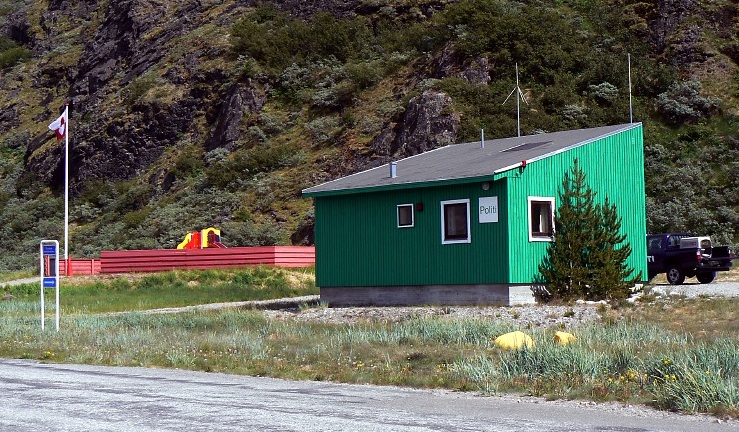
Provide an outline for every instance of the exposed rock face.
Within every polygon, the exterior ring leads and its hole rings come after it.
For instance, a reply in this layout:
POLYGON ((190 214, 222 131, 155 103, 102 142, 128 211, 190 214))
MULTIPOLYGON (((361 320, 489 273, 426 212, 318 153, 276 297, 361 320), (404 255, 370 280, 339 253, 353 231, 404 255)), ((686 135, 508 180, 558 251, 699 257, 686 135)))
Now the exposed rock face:
POLYGON ((474 85, 487 85, 490 81, 490 71, 492 67, 487 57, 478 57, 470 59, 465 59, 456 52, 453 44, 449 43, 443 48, 441 52, 431 63, 431 77, 439 79, 451 76, 455 76, 461 78, 474 85))
POLYGON ((88 95, 93 94, 110 80, 110 79, 118 70, 126 67, 134 52, 137 39, 145 32, 145 27, 149 18, 158 18, 156 10, 150 11, 150 15, 146 15, 138 19, 134 16, 139 0, 122 0, 110 2, 105 14, 105 19, 93 40, 85 46, 75 81, 74 91, 75 95, 88 95))
POLYGON ((695 21, 695 17, 702 16, 697 9, 701 7, 697 0, 664 0, 657 3, 657 10, 652 21, 649 26, 651 30, 651 40, 657 50, 665 55, 667 61, 677 66, 684 66, 694 63, 699 63, 705 60, 707 56, 702 38, 701 23, 695 21))
MULTIPOLYGON (((175 11, 169 10, 166 3, 154 3, 144 0, 122 0, 110 2, 104 11, 103 21, 92 38, 86 43, 79 62, 68 69, 45 68, 40 84, 52 86, 66 80, 71 83, 70 129, 72 140, 70 147, 70 182, 73 192, 83 180, 98 178, 120 180, 136 176, 157 159, 167 147, 177 142, 181 135, 189 130, 196 112, 197 101, 185 93, 184 97, 164 103, 132 101, 125 114, 120 110, 110 109, 110 94, 121 86, 142 75, 161 60, 167 51, 166 44, 173 39, 191 30, 195 25, 191 16, 201 7, 199 2, 187 2, 175 11), (156 26, 164 29, 151 37, 142 37, 156 26)), ((26 171, 31 172, 44 181, 59 184, 63 174, 62 145, 55 147, 52 151, 37 152, 45 137, 30 142, 26 155, 26 171)), ((43 19, 49 26, 63 14, 80 19, 90 15, 97 2, 79 2, 76 8, 63 1, 53 1, 43 19)), ((194 86, 210 77, 191 77, 189 84, 194 86)), ((207 82, 209 87, 216 82, 207 82)), ((52 117, 58 115, 54 110, 52 117)))
POLYGON ((238 83, 232 85, 222 105, 215 123, 211 130, 210 135, 206 143, 206 150, 208 151, 221 147, 233 150, 233 146, 243 134, 242 125, 242 118, 246 112, 258 112, 264 104, 267 95, 252 86, 250 81, 248 87, 238 83))
POLYGON ((126 72, 122 85, 142 74, 161 59, 166 53, 164 46, 168 41, 192 28, 192 17, 199 9, 199 2, 187 2, 170 16, 164 19, 169 12, 167 5, 158 5, 142 0, 118 0, 110 3, 105 13, 105 19, 92 41, 86 44, 75 81, 74 92, 76 96, 93 94, 107 84, 115 74, 121 71, 126 72), (161 26, 167 28, 154 38, 145 38, 141 37, 156 26, 161 26))
POLYGON ((489 71, 490 67, 489 60, 484 57, 479 57, 470 61, 466 68, 464 68, 460 75, 464 79, 474 85, 487 85, 490 81, 490 73, 489 71))
POLYGON ((372 141, 372 149, 375 155, 382 156, 374 165, 378 165, 393 159, 399 159, 415 155, 454 142, 460 121, 458 114, 453 113, 449 108, 452 101, 450 97, 444 93, 435 91, 425 91, 424 93, 410 100, 406 111, 401 121, 396 125, 387 127, 372 141))

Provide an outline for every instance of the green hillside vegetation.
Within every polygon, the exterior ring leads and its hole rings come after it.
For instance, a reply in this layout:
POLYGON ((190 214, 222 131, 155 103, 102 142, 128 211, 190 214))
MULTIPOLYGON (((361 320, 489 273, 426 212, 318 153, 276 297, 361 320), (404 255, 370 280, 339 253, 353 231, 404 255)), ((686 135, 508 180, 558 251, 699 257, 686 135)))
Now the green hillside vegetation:
POLYGON ((60 144, 46 127, 71 102, 71 148, 70 255, 95 258, 101 250, 174 248, 189 231, 215 226, 221 228, 226 246, 310 244, 313 221, 312 203, 299 196, 303 188, 388 161, 378 143, 379 134, 410 128, 405 117, 411 100, 425 92, 444 92, 452 101, 441 113, 460 119, 453 142, 476 140, 483 128, 487 139, 516 135, 515 103, 501 104, 514 85, 516 63, 527 102, 521 109, 522 135, 629 122, 628 52, 631 56, 634 121, 645 122, 648 231, 692 230, 724 242, 739 242, 739 30, 737 6, 729 0, 701 0, 697 5, 628 0, 467 1, 356 1, 352 13, 328 1, 324 11, 294 10, 280 3, 227 0, 128 2, 0 0, 0 104, 0 272, 27 269, 35 266, 39 239, 63 237, 63 175, 60 144), (468 78, 486 64, 482 78, 468 78), (240 111, 229 106, 239 100, 240 111))

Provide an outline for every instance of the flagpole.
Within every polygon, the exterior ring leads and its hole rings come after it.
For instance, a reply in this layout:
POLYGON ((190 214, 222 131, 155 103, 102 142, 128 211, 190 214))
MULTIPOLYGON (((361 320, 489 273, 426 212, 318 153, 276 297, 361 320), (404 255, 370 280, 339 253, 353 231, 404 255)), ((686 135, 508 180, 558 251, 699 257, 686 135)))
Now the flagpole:
POLYGON ((64 171, 64 245, 65 275, 69 276, 70 265, 68 259, 68 186, 69 178, 68 180, 69 142, 69 111, 68 113, 69 105, 67 102, 64 114, 65 124, 65 151, 64 158, 65 162, 64 171))

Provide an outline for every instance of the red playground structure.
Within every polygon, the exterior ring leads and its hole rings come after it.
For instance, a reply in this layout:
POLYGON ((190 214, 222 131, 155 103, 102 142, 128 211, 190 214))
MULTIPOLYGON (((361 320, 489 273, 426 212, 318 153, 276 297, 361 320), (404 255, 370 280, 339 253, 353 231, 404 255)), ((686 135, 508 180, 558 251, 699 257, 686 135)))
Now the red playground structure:
POLYGON ((186 235, 184 240, 177 246, 177 249, 195 249, 218 248, 226 248, 226 246, 221 243, 221 236, 220 229, 210 227, 199 231, 194 231, 186 235))

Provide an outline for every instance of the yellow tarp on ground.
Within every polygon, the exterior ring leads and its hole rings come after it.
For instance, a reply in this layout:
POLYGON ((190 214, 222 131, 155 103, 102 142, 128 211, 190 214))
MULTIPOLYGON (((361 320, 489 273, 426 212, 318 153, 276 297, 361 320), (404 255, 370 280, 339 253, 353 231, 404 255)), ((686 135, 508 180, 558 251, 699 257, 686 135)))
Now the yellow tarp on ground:
POLYGON ((494 343, 501 348, 508 350, 514 350, 524 348, 534 348, 534 343, 532 338, 526 334, 520 331, 515 331, 513 332, 502 335, 495 339, 494 343))

